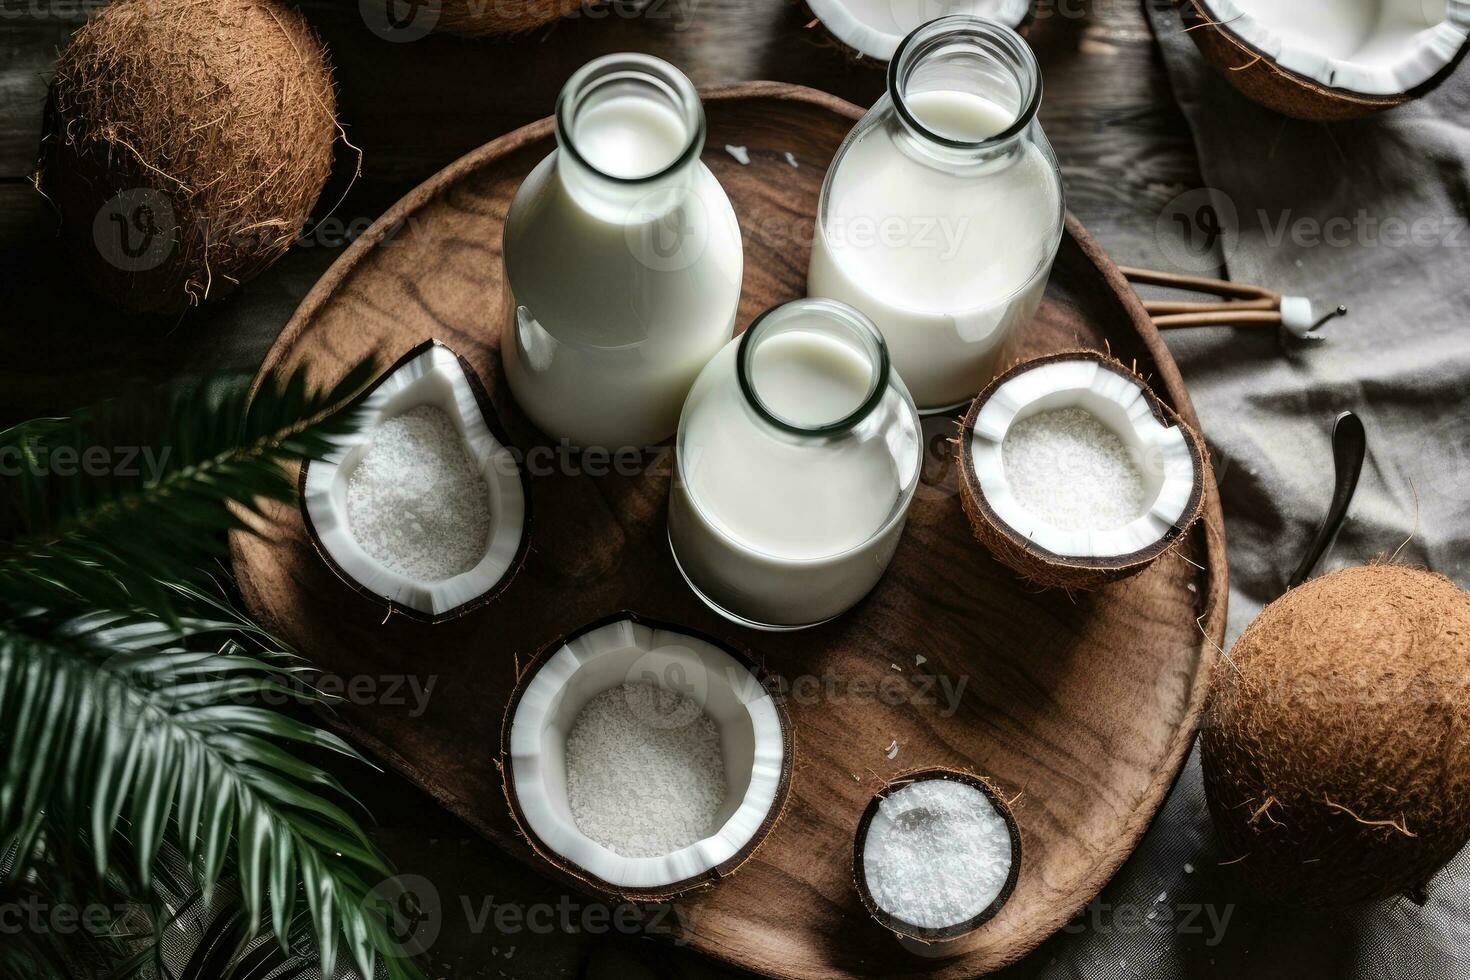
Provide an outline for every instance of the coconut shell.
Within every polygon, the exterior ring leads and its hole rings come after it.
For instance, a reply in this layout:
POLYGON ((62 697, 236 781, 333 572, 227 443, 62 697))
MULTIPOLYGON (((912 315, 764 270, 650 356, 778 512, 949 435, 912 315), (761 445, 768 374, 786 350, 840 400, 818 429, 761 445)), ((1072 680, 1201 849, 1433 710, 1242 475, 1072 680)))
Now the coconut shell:
POLYGON ((1415 894, 1470 838, 1470 594, 1436 573, 1390 564, 1375 564, 1333 572, 1297 587, 1268 606, 1237 641, 1212 690, 1201 742, 1207 798, 1227 863, 1265 895, 1302 908, 1326 908, 1398 894, 1415 894))
POLYGON ((750 840, 739 851, 718 866, 706 869, 685 880, 643 888, 612 885, 542 841, 528 820, 516 787, 511 740, 515 717, 525 692, 540 669, 564 646, 609 623, 627 620, 656 630, 663 629, 706 640, 746 668, 762 687, 772 691, 776 685, 771 675, 749 651, 726 640, 686 626, 663 622, 626 609, 607 615, 543 646, 524 667, 518 666, 517 680, 501 721, 500 748, 496 762, 509 812, 518 832, 533 852, 566 880, 576 886, 612 898, 637 902, 662 902, 712 886, 733 876, 749 861, 785 816, 792 779, 796 769, 794 727, 783 698, 772 698, 782 738, 782 765, 773 803, 750 840))
POLYGON ((582 6, 582 0, 438 0, 438 14, 435 29, 472 37, 513 34, 533 29, 569 14, 582 6))
POLYGON ((1289 117, 1311 121, 1335 121, 1365 117, 1411 100, 1409 93, 1382 96, 1366 95, 1326 86, 1315 80, 1282 67, 1232 31, 1228 24, 1219 22, 1196 0, 1182 0, 1182 16, 1186 31, 1194 40, 1204 56, 1236 89, 1257 103, 1289 117))
POLYGON ((1177 546, 1202 514, 1208 461, 1202 438, 1171 408, 1157 397, 1142 378, 1111 356, 1095 349, 1073 349, 1021 361, 993 379, 972 403, 960 426, 958 461, 962 505, 976 536, 1000 562, 1040 587, 1087 591, 1135 575, 1177 546), (1188 505, 1171 530, 1148 547, 1128 555, 1101 557, 1062 556, 1038 545, 1006 524, 987 501, 972 459, 972 436, 979 412, 1000 387, 1016 375, 1056 360, 1088 359, 1135 382, 1142 389, 1155 417, 1164 425, 1181 429, 1195 464, 1195 482, 1188 505))
MULTIPOLYGON (((886 71, 890 60, 877 58, 859 51, 836 36, 804 0, 788 0, 799 8, 805 27, 809 29, 813 45, 837 51, 847 63, 860 67, 886 71)), ((1036 19, 1036 4, 1032 2, 1022 20, 1014 29, 1023 37, 1029 38, 1036 19)))
POLYGON ((1022 858, 1022 836, 1011 806, 992 779, 965 770, 937 766, 909 769, 896 774, 873 796, 860 819, 854 841, 852 872, 854 886, 864 907, 875 921, 900 937, 924 943, 942 943, 951 941, 974 931, 994 917, 1009 900, 1018 881, 1022 858), (865 843, 871 823, 879 813, 882 803, 888 796, 911 783, 934 778, 948 779, 977 789, 988 799, 1008 828, 1012 846, 1010 871, 1000 891, 990 905, 969 919, 946 927, 920 927, 899 919, 880 907, 868 887, 864 863, 865 843))
POLYGON ((176 313, 207 298, 219 298, 266 268, 286 251, 310 215, 331 169, 336 124, 333 82, 325 50, 299 11, 274 0, 116 0, 90 19, 62 51, 51 91, 37 185, 61 211, 64 238, 84 280, 96 291, 130 312, 176 313))

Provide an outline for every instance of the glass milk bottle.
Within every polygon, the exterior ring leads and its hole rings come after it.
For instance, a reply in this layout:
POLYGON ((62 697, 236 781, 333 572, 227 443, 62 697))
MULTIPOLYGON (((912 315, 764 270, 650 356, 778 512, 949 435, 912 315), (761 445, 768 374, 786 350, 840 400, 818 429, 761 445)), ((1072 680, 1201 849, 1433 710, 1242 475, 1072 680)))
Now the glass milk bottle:
POLYGON ((822 191, 808 279, 808 295, 841 299, 872 317, 887 341, 894 365, 922 412, 948 410, 971 400, 995 373, 1002 345, 1012 332, 1028 323, 1038 307, 1063 230, 1065 207, 1056 158, 1036 119, 1043 86, 1032 49, 1013 30, 984 18, 948 15, 917 28, 899 46, 889 65, 887 91, 848 135, 829 168, 822 191))
POLYGON ((904 385, 891 370, 883 338, 867 317, 840 302, 806 298, 767 311, 708 364, 691 390, 679 423, 669 519, 670 541, 677 565, 690 585, 712 608, 738 623, 764 629, 797 629, 834 618, 862 599, 879 580, 894 554, 919 477, 923 444, 918 415, 904 385))
POLYGON ((503 322, 502 355, 511 390, 522 409, 547 435, 584 447, 645 446, 673 435, 685 396, 703 365, 732 337, 743 263, 739 228, 728 197, 699 156, 705 139, 705 114, 691 82, 672 65, 642 54, 614 54, 594 60, 575 73, 562 90, 555 111, 556 150, 539 163, 517 191, 506 219, 503 246, 509 301, 503 322))

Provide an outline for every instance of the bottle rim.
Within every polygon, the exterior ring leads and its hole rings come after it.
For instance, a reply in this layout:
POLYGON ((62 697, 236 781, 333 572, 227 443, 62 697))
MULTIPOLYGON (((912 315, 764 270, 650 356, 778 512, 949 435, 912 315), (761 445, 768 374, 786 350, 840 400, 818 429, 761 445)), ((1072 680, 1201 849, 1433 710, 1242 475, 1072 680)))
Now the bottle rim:
POLYGON ((989 18, 955 13, 929 21, 912 30, 899 44, 889 62, 887 76, 887 91, 901 119, 911 131, 943 147, 970 151, 991 149, 1014 140, 1032 124, 1041 104, 1043 87, 1040 69, 1033 50, 1017 32, 1000 22, 989 18), (1024 104, 1011 125, 1002 132, 978 141, 957 140, 934 131, 909 110, 904 93, 910 74, 926 57, 952 42, 969 37, 997 44, 1015 59, 1016 65, 1007 67, 1016 73, 1026 95, 1024 104))
POLYGON ((741 337, 736 355, 736 372, 738 384, 744 398, 762 420, 787 433, 807 437, 819 437, 837 435, 851 430, 874 412, 881 403, 889 385, 892 368, 888 348, 880 332, 869 318, 853 307, 839 301, 820 298, 804 298, 773 306, 756 317, 741 337), (783 417, 769 408, 760 396, 752 380, 752 360, 760 338, 789 317, 803 312, 812 313, 845 327, 859 338, 873 368, 869 388, 862 402, 848 414, 830 422, 813 425, 797 423, 783 417))
POLYGON ((629 52, 604 55, 585 64, 572 75, 560 91, 554 111, 555 134, 558 146, 584 167, 600 177, 620 185, 634 186, 652 183, 681 169, 701 153, 706 139, 706 119, 698 92, 685 74, 667 61, 650 55, 629 52), (581 152, 573 135, 575 116, 586 96, 605 84, 635 79, 661 91, 683 118, 688 135, 687 142, 678 155, 663 168, 646 175, 622 176, 602 170, 581 152))

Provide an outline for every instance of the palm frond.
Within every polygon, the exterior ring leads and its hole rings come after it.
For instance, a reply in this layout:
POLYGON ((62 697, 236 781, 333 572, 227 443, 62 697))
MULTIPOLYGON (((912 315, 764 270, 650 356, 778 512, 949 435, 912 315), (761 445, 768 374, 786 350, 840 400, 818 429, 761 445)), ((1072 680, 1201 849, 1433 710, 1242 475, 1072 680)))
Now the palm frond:
POLYGON ((288 500, 295 491, 281 463, 320 456, 333 436, 353 428, 359 420, 347 408, 373 374, 374 362, 369 358, 328 389, 309 389, 304 368, 281 381, 270 379, 252 396, 244 380, 203 385, 172 395, 160 411, 136 410, 113 403, 82 412, 69 419, 40 419, 0 432, 0 461, 6 464, 4 504, 13 535, 0 546, 0 599, 11 611, 47 610, 53 618, 99 609, 156 617, 172 623, 178 620, 180 594, 170 585, 199 582, 225 549, 225 532, 242 525, 241 510, 257 512, 261 499, 288 500))
MULTIPOLYGON (((145 889, 150 885, 160 844, 170 829, 205 897, 211 893, 227 866, 238 875, 249 932, 267 919, 282 948, 288 945, 300 903, 314 923, 323 974, 330 977, 340 947, 368 978, 379 955, 388 954, 390 970, 411 970, 366 902, 374 885, 392 873, 347 809, 353 799, 333 776, 282 749, 283 742, 359 758, 339 737, 250 702, 264 693, 308 700, 313 697, 275 657, 258 657, 233 640, 216 649, 197 648, 207 629, 172 634, 162 621, 153 624, 151 645, 120 643, 102 627, 45 640, 0 628, 0 745, 5 753, 0 778, 0 850, 14 849, 13 869, 29 868, 48 822, 87 829, 96 874, 103 878, 115 866, 115 844, 124 837, 132 872, 145 889)), ((141 627, 132 622, 123 631, 136 637, 141 627)))

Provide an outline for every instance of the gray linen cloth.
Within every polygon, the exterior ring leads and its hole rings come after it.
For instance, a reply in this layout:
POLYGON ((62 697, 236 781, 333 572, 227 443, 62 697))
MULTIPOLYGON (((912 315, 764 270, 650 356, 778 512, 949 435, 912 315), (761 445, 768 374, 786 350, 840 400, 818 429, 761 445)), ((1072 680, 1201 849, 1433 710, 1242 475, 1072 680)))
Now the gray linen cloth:
MULTIPOLYGON (((1171 4, 1151 1, 1149 13, 1178 101, 1192 128, 1207 188, 1184 194, 1160 214, 1160 249, 1177 272, 1216 274, 1310 297, 1322 310, 1345 302, 1351 315, 1324 328, 1324 343, 1284 342, 1270 330, 1215 328, 1172 332, 1167 339, 1188 384, 1216 463, 1227 525, 1231 582, 1230 641, 1281 591, 1323 516, 1333 485, 1329 428, 1336 413, 1349 408, 1363 417, 1371 450, 1348 522, 1322 570, 1393 553, 1470 586, 1470 102, 1470 66, 1465 66, 1423 100, 1368 120, 1326 125, 1288 120, 1246 100, 1204 62, 1171 4)), ((1051 978, 1179 977, 1428 980, 1470 977, 1470 849, 1431 882, 1423 909, 1402 898, 1327 916, 1296 915, 1260 902, 1236 883, 1222 860, 1205 805, 1196 752, 1138 852, 1083 915, 1013 973, 1051 978)))

